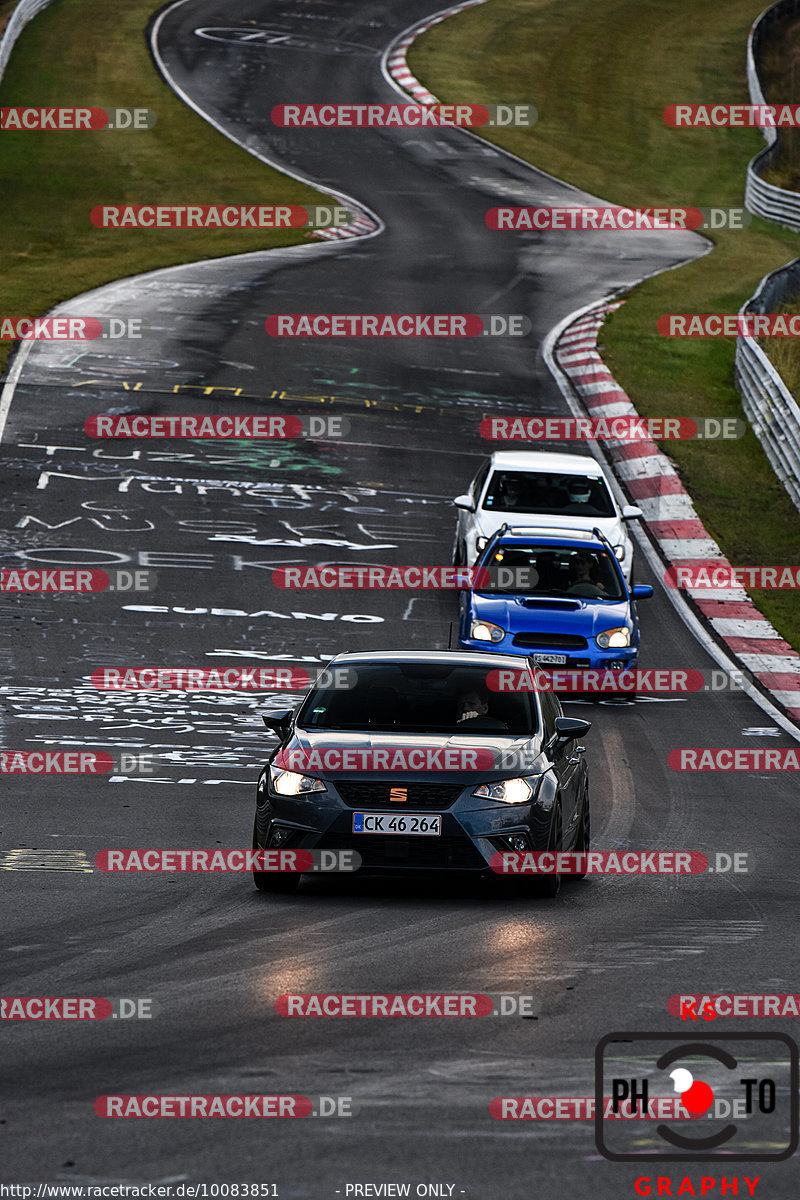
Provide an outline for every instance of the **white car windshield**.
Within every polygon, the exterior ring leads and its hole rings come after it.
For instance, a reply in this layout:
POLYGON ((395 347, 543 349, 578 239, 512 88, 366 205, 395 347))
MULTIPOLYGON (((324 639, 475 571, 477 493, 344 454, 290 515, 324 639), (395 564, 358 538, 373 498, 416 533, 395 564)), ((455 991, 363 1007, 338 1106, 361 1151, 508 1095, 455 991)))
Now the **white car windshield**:
POLYGON ((494 512, 513 512, 599 518, 613 517, 615 513, 613 502, 603 478, 591 477, 581 474, 509 471, 493 472, 482 508, 494 512))

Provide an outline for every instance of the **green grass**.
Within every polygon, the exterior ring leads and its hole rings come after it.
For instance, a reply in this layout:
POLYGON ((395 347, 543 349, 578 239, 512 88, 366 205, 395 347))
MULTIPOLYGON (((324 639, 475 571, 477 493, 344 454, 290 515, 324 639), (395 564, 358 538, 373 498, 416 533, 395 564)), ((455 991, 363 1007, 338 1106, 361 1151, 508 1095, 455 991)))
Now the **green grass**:
MULTIPOLYGON (((758 338, 758 345, 768 356, 780 375, 787 388, 796 399, 800 392, 800 356, 796 339, 788 338, 758 338)), ((776 306, 773 311, 784 314, 797 312, 798 298, 794 298, 791 303, 776 306)))
MULTIPOLYGON (((533 129, 481 130, 482 135, 556 176, 608 200, 629 205, 742 206, 746 163, 764 143, 758 130, 675 130, 663 124, 662 111, 670 103, 748 103, 744 51, 750 25, 763 6, 758 0, 735 0, 691 6, 684 0, 493 0, 437 25, 414 44, 408 58, 411 69, 443 102, 534 102, 540 115, 533 129)), ((637 286, 601 330, 603 356, 642 416, 742 416, 741 401, 733 383, 734 345, 733 339, 669 339, 656 334, 656 318, 667 312, 736 312, 765 274, 800 254, 800 236, 756 218, 746 231, 715 232, 713 253, 637 286)), ((800 516, 775 476, 756 438, 749 432, 742 440, 722 443, 664 443, 709 530, 734 565, 800 564, 800 516)), ((788 642, 800 649, 800 620, 796 592, 752 591, 753 599, 788 642)))
MULTIPOLYGON (((152 0, 59 0, 29 24, 16 44, 0 88, 0 106, 50 106, 148 107, 158 114, 152 131, 4 132, 0 135, 0 194, 3 198, 3 235, 0 244, 0 315, 33 316, 79 293, 118 278, 161 267, 305 241, 305 231, 240 230, 101 230, 90 225, 89 210, 101 203, 225 204, 326 203, 320 193, 265 166, 221 135, 178 99, 160 78, 150 58, 143 33, 156 4, 152 0)), ((11 347, 0 342, 0 370, 11 347)))

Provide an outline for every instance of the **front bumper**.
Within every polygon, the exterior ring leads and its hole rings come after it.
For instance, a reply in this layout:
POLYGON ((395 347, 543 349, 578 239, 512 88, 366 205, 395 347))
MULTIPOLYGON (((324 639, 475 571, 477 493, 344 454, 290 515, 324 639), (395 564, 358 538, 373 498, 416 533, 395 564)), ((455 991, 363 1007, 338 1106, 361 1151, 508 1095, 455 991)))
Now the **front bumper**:
POLYGON ((493 643, 466 638, 459 638, 458 648, 465 650, 495 651, 501 654, 512 655, 527 659, 539 656, 559 656, 566 661, 559 663, 540 663, 544 669, 576 670, 598 669, 603 670, 619 670, 636 668, 639 650, 638 646, 602 650, 597 646, 574 649, 550 649, 543 647, 520 647, 513 644, 514 635, 509 633, 501 642, 493 643))
MULTIPOLYGON (((273 848, 276 833, 282 849, 355 850, 362 858, 361 874, 389 873, 460 872, 495 877, 489 865, 492 855, 515 847, 507 839, 524 837, 530 850, 547 848, 550 825, 550 807, 535 800, 517 806, 490 801, 470 795, 473 785, 448 809, 414 807, 413 803, 388 807, 380 804, 346 805, 330 781, 326 793, 312 793, 313 801, 275 796, 262 789, 256 813, 256 843, 262 848, 273 848), (441 835, 362 834, 353 832, 353 816, 356 811, 399 812, 403 815, 441 815, 441 835)), ((393 784, 405 781, 392 779, 393 784)))

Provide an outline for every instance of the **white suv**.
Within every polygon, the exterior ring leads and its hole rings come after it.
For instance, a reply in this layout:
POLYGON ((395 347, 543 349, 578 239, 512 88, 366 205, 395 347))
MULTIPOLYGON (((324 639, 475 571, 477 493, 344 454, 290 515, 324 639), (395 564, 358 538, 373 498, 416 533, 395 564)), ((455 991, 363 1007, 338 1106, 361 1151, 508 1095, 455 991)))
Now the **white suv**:
POLYGON ((631 504, 619 508, 602 467, 592 456, 540 451, 495 452, 481 467, 473 480, 468 493, 455 498, 454 503, 459 512, 452 560, 457 565, 472 565, 490 537, 504 524, 514 528, 599 529, 612 545, 628 582, 632 577, 633 545, 624 522, 642 516, 642 509, 631 504))

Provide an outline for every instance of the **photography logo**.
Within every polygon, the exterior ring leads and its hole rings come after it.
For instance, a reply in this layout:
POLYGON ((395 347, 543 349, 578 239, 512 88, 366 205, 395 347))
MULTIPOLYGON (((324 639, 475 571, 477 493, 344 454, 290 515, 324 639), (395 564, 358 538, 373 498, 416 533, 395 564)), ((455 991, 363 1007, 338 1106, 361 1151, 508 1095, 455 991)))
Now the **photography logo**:
POLYGON ((709 1038, 702 1033, 680 1035, 654 1032, 614 1032, 601 1039, 595 1051, 595 1134, 598 1151, 611 1161, 776 1161, 791 1158, 798 1146, 798 1046, 783 1034, 742 1033, 709 1038), (660 1099, 678 1096, 687 1116, 677 1122, 621 1120, 625 1106, 633 1105, 645 1112, 657 1112, 660 1099))

